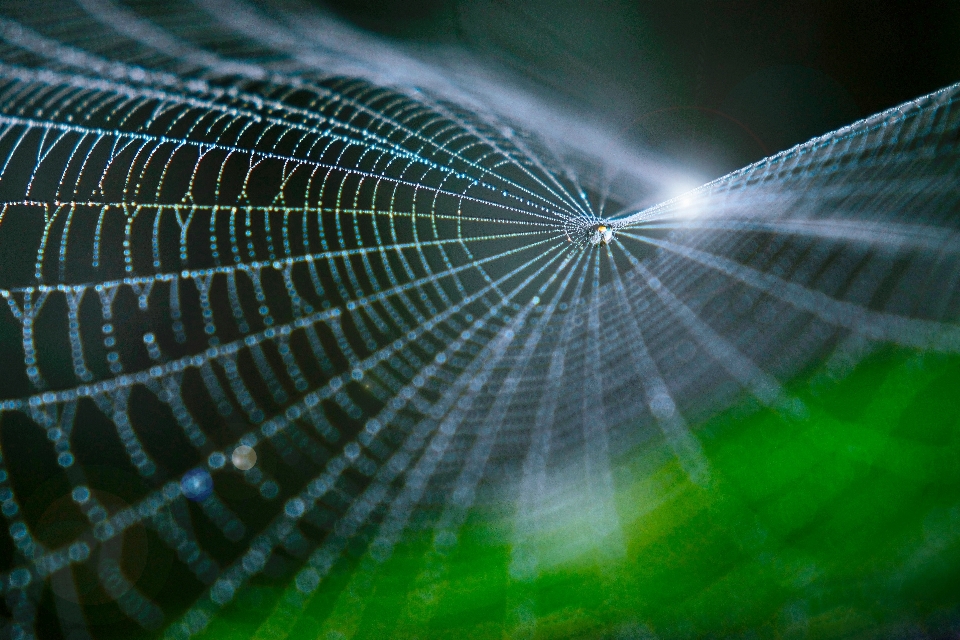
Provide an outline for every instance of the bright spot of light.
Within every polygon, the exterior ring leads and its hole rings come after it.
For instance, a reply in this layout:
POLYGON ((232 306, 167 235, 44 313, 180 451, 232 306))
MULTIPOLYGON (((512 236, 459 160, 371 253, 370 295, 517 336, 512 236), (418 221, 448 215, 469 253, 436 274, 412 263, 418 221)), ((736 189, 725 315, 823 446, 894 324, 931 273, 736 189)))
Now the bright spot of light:
POLYGON ((671 196, 674 200, 676 215, 683 217, 692 217, 700 214, 700 195, 697 190, 699 183, 692 180, 688 182, 679 183, 670 190, 671 196))

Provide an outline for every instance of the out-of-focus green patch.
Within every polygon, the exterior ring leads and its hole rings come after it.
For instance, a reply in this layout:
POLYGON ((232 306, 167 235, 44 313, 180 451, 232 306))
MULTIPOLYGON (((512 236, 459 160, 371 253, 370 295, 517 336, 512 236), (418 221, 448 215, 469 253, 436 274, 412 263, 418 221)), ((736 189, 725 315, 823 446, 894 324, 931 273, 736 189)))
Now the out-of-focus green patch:
POLYGON ((875 352, 840 381, 821 371, 790 389, 806 406, 799 417, 767 409, 745 410, 751 399, 697 427, 710 468, 710 480, 700 486, 690 482, 666 446, 646 448, 616 463, 615 515, 619 520, 618 553, 608 544, 562 546, 587 524, 581 512, 550 516, 558 523, 524 543, 527 552, 550 558, 529 575, 510 573, 515 552, 512 517, 474 512, 450 549, 435 549, 431 534, 412 535, 383 563, 366 556, 345 558, 309 597, 300 596, 293 585, 286 588, 248 587, 208 626, 203 638, 323 639, 370 638, 468 639, 479 638, 692 638, 710 636, 801 638, 901 637, 911 633, 944 634, 960 625, 960 358, 887 349, 875 352))

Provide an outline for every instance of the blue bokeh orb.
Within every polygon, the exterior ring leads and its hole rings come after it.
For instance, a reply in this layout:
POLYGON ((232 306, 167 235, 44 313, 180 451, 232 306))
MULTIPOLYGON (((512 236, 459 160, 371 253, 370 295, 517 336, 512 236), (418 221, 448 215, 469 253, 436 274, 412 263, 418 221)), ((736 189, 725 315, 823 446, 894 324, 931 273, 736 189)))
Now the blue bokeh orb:
POLYGON ((184 495, 189 499, 195 501, 201 501, 209 497, 213 492, 213 481, 211 476, 205 469, 199 468, 195 468, 184 475, 181 480, 180 485, 184 495))

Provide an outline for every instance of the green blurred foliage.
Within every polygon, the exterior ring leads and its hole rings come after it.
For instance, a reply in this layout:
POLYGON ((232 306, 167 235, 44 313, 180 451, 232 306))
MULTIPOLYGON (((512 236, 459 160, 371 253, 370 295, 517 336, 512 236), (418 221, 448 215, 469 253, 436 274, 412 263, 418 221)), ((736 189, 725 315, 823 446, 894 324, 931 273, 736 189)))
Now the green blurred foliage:
MULTIPOLYGON (((290 605, 293 590, 250 587, 209 627, 203 638, 325 639, 404 638, 464 640, 468 638, 699 638, 703 637, 780 638, 903 637, 915 631, 944 632, 958 621, 957 595, 960 584, 960 403, 960 358, 882 348, 863 360, 851 374, 835 380, 824 369, 792 387, 808 409, 802 417, 785 416, 745 401, 697 428, 711 466, 711 479, 704 487, 690 483, 664 444, 632 453, 618 464, 616 502, 623 540, 596 540, 528 579, 511 578, 512 515, 475 510, 452 550, 437 551, 429 533, 411 534, 382 565, 361 552, 344 557, 304 607, 290 605)), ((544 556, 562 542, 548 533, 532 544, 544 556)))

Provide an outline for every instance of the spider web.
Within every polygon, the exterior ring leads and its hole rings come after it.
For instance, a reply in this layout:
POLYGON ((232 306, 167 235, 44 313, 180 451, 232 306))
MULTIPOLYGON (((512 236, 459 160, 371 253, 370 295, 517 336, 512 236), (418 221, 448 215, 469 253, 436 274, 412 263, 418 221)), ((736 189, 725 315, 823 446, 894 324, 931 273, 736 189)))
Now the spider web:
POLYGON ((235 593, 260 574, 292 579, 287 606, 306 601, 349 546, 360 544, 373 572, 410 529, 432 529, 439 564, 475 504, 509 496, 517 511, 511 575, 528 580, 543 562, 531 541, 548 523, 561 477, 585 486, 585 508, 597 536, 618 532, 611 472, 618 455, 649 443, 667 442, 692 482, 709 484, 710 466, 690 425, 745 395, 790 417, 805 409, 782 385, 811 364, 830 359, 840 371, 882 341, 949 353, 958 351, 957 87, 950 87, 779 154, 660 205, 641 208, 668 165, 626 150, 598 157, 593 134, 570 137, 556 119, 531 123, 471 79, 350 30, 291 2, 280 9, 226 0, 176 3, 160 12, 150 3, 83 0, 72 6, 6 2, 0 32, 0 343, 4 374, 0 387, 0 497, 7 526, 2 581, 10 637, 45 637, 44 606, 52 606, 60 636, 83 639, 99 634, 98 610, 112 605, 134 630, 183 638, 198 634, 235 593), (151 583, 150 545, 164 547, 172 579, 151 583), (259 463, 243 472, 229 462, 238 445, 255 448, 259 463), (595 247, 587 240, 601 221, 615 229, 612 243, 595 247), (55 592, 55 605, 41 604, 45 588, 55 592))

